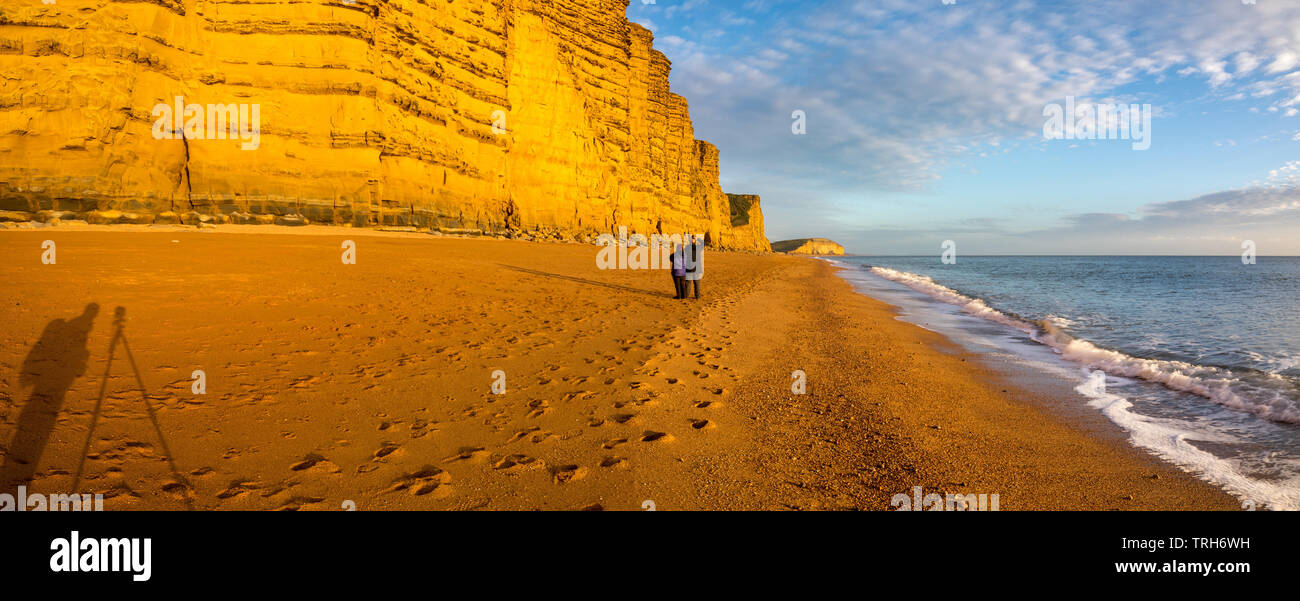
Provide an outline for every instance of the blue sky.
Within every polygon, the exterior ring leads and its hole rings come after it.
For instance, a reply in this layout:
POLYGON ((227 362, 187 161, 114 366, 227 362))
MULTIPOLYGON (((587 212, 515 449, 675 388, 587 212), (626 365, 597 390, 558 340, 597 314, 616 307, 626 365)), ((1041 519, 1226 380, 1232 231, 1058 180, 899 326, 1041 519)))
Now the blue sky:
POLYGON ((1260 255, 1300 254, 1300 0, 1063 1, 1035 0, 750 0, 631 0, 628 17, 656 32, 656 46, 673 61, 672 87, 689 100, 697 137, 720 147, 724 190, 761 195, 770 240, 823 235, 865 254, 937 254, 949 238, 968 254, 1240 254, 1243 240, 1253 240, 1260 255), (1045 140, 1044 106, 1065 103, 1066 96, 1082 103, 1150 104, 1150 149, 1134 150, 1130 140, 1045 140), (806 114, 807 135, 792 134, 792 112, 806 114))

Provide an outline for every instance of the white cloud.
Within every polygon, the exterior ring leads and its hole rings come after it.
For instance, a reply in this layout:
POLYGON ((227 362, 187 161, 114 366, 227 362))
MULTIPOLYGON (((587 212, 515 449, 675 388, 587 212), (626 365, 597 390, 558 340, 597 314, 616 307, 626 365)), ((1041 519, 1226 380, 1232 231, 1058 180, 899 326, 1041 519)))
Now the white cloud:
POLYGON ((1270 73, 1280 73, 1289 71, 1295 68, 1300 62, 1300 55, 1293 51, 1285 51, 1278 54, 1270 65, 1265 69, 1270 73))
MULTIPOLYGON (((940 188, 941 173, 993 172, 982 161, 1042 160, 1043 152, 1067 151, 1066 145, 1042 142, 1043 106, 1069 96, 1101 102, 1152 102, 1160 119, 1214 112, 1213 102, 1254 100, 1225 106, 1260 121, 1298 115, 1300 99, 1300 2, 1266 2, 1244 10, 1237 2, 1208 2, 1186 10, 1127 0, 1060 3, 1024 2, 997 4, 997 10, 965 2, 940 8, 913 0, 829 0, 819 3, 748 0, 737 16, 759 22, 727 29, 726 36, 711 40, 702 29, 680 28, 657 44, 674 60, 673 89, 689 99, 697 137, 715 142, 722 151, 724 185, 729 191, 763 193, 774 236, 784 221, 796 221, 810 233, 842 237, 856 251, 907 252, 923 248, 907 246, 922 239, 927 250, 937 232, 894 226, 864 231, 860 224, 887 221, 875 207, 906 220, 926 210, 893 206, 889 192, 907 191, 913 200, 940 188), (792 136, 790 113, 797 109, 807 113, 808 135, 792 136), (1005 156, 994 143, 1019 144, 1024 152, 1005 156), (757 18, 763 12, 781 10, 779 21, 757 18), (1180 76, 1187 79, 1174 85, 1150 85, 1180 76)), ((1229 227, 1300 253, 1300 242, 1282 243, 1300 229, 1300 216, 1291 197, 1268 196, 1264 189, 1283 187, 1287 171, 1248 189, 1116 213, 1072 216, 1062 227, 1025 232, 984 224, 977 230, 995 252, 1054 252, 1064 247, 1086 252, 1194 252, 1194 240, 1229 227)), ((1235 134, 1227 131, 1205 141, 1231 153, 1235 134)), ((1300 140, 1291 126, 1273 140, 1300 140)), ((950 192, 931 209, 942 216, 950 192)), ((725 8, 708 25, 725 25, 725 8)))
POLYGON ((1239 76, 1249 73, 1258 67, 1260 63, 1259 59, 1250 52, 1239 52, 1234 59, 1234 74, 1239 76))
POLYGON ((966 149, 990 140, 1041 136, 1043 106, 1068 96, 1140 100, 1115 92, 1141 79, 1177 72, 1202 79, 1221 98, 1280 97, 1268 106, 1275 113, 1300 100, 1300 72, 1288 72, 1300 63, 1300 3, 1270 3, 1249 9, 1218 2, 1195 10, 1173 11, 1121 0, 1056 7, 1046 16, 1042 3, 1019 3, 993 12, 958 3, 940 10, 909 0, 835 0, 797 12, 760 36, 763 43, 748 56, 735 56, 736 47, 693 46, 667 38, 664 46, 674 60, 674 86, 691 101, 697 132, 723 149, 724 171, 746 164, 753 173, 783 173, 811 187, 829 176, 844 186, 882 190, 913 190, 930 185, 944 168, 968 155, 966 149), (808 112, 808 136, 797 139, 789 134, 789 113, 797 108, 808 112))

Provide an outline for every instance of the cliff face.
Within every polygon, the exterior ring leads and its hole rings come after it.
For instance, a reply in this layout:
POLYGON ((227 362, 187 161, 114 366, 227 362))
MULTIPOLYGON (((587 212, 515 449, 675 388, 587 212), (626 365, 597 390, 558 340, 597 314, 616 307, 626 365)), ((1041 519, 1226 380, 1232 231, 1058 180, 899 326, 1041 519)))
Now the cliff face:
POLYGON ((755 249, 763 251, 772 251, 771 245, 765 236, 763 220, 760 205, 760 197, 756 195, 727 194, 730 212, 729 216, 731 228, 723 237, 730 238, 730 245, 736 248, 755 249))
POLYGON ((790 254, 813 255, 844 255, 845 251, 842 245, 825 238, 806 238, 781 241, 771 243, 771 249, 776 252, 782 252, 790 254))
POLYGON ((717 148, 695 139, 686 101, 668 90, 669 61, 652 46, 652 33, 626 20, 627 0, 259 0, 150 0, 143 2, 5 0, 0 15, 0 156, 0 211, 112 221, 298 222, 411 226, 445 231, 520 234, 527 237, 587 239, 623 226, 640 233, 707 232, 713 244, 727 248, 768 250, 757 200, 748 204, 746 223, 735 227, 735 203, 718 187, 717 148))

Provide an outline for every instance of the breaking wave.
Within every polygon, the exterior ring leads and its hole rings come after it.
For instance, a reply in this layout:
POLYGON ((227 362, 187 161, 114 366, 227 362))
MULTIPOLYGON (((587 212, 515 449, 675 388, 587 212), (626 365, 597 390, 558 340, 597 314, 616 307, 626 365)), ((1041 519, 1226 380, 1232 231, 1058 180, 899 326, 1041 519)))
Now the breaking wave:
POLYGON ((1235 410, 1244 411, 1275 422, 1300 424, 1300 407, 1281 390, 1288 385, 1285 377, 1275 374, 1259 374, 1256 383, 1246 382, 1237 374, 1222 368, 1197 365, 1181 361, 1141 358, 1097 346, 1086 340, 1074 337, 1065 331, 1071 321, 1056 315, 1035 321, 997 310, 981 299, 970 297, 935 282, 927 276, 876 266, 869 269, 873 274, 904 285, 938 300, 959 307, 963 312, 1019 330, 1035 341, 1050 347, 1066 359, 1111 375, 1139 379, 1160 384, 1170 389, 1194 394, 1235 410), (1277 380, 1276 386, 1269 386, 1269 380, 1277 380))

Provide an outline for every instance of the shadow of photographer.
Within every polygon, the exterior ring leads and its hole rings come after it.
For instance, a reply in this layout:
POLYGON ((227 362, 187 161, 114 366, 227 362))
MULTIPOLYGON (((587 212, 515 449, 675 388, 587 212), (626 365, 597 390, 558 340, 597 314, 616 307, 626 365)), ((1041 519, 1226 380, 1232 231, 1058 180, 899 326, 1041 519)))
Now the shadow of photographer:
POLYGON ((20 375, 20 386, 31 387, 32 391, 18 418, 16 430, 10 442, 0 470, 0 492, 14 493, 18 487, 29 483, 43 455, 57 421, 67 393, 74 381, 85 373, 90 355, 87 345, 87 340, 99 310, 98 304, 90 302, 79 316, 69 319, 54 319, 47 324, 40 337, 23 362, 20 375))
MULTIPOLYGON (((56 319, 50 322, 24 362, 20 384, 34 388, 31 396, 19 415, 17 428, 0 471, 0 492, 16 492, 17 487, 30 484, 55 427, 67 393, 74 381, 85 373, 89 358, 87 339, 99 310, 98 304, 90 302, 80 316, 70 320, 56 319)), ((77 492, 106 396, 108 381, 118 345, 122 346, 139 388, 143 404, 173 476, 183 487, 183 499, 186 507, 192 509, 191 486, 178 470, 124 332, 126 309, 118 306, 114 312, 114 331, 109 347, 99 393, 92 415, 70 492, 77 492)))

